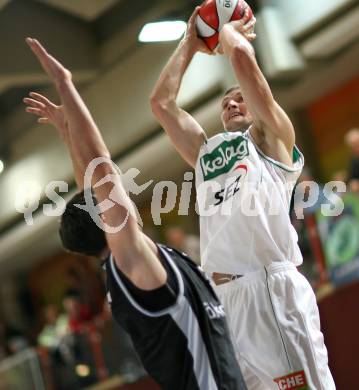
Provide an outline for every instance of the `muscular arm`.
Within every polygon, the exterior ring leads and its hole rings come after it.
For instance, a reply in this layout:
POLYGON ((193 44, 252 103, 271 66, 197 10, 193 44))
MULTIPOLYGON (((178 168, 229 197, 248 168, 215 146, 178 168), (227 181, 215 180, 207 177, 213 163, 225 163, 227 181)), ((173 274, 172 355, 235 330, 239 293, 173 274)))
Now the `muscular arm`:
POLYGON ((197 36, 194 23, 197 12, 196 10, 188 22, 188 30, 186 36, 180 43, 176 50, 164 68, 153 90, 150 100, 152 111, 170 138, 172 142, 183 159, 194 168, 200 148, 205 138, 205 134, 202 128, 192 116, 178 106, 176 102, 183 76, 191 61, 194 55, 204 44, 197 36))
POLYGON ((66 144, 68 149, 72 164, 76 183, 78 190, 81 191, 84 189, 84 178, 82 170, 78 165, 77 158, 76 160, 75 150, 72 143, 70 135, 70 130, 67 135, 67 137, 64 141, 66 144))
POLYGON ((112 175, 116 183, 109 182, 93 189, 95 193, 99 203, 109 199, 111 194, 117 201, 116 205, 103 212, 106 222, 110 226, 120 226, 127 217, 127 223, 118 233, 106 233, 107 242, 118 267, 137 287, 149 290, 159 287, 167 281, 167 273, 152 248, 138 227, 132 204, 123 187, 119 176, 111 163, 109 152, 91 115, 72 82, 71 74, 60 63, 47 53, 43 47, 35 40, 28 39, 27 42, 52 80, 61 99, 67 117, 70 140, 73 150, 72 156, 83 177, 89 163, 95 158, 102 157, 107 160, 96 168, 91 180, 93 186, 107 175, 112 175))
POLYGON ((235 28, 237 22, 225 24, 220 33, 220 42, 225 54, 229 59, 235 72, 245 102, 254 120, 254 134, 256 142, 259 143, 265 153, 278 160, 292 166, 292 151, 295 141, 295 135, 293 126, 290 120, 284 111, 275 100, 272 94, 269 86, 256 61, 254 50, 249 41, 240 33, 235 28))
POLYGON ((121 180, 111 162, 109 152, 88 110, 74 86, 69 80, 64 80, 58 88, 69 122, 70 136, 75 155, 83 175, 89 163, 96 157, 106 157, 108 161, 98 166, 92 178, 92 186, 107 175, 112 175, 117 178, 115 183, 107 183, 94 189, 97 198, 99 203, 110 198, 110 194, 117 200, 118 204, 103 213, 107 224, 111 226, 120 226, 127 217, 128 219, 124 227, 117 233, 106 233, 107 241, 113 255, 118 266, 135 285, 143 289, 153 289, 165 284, 167 275, 162 265, 148 244, 138 226, 133 206, 122 185, 121 180))

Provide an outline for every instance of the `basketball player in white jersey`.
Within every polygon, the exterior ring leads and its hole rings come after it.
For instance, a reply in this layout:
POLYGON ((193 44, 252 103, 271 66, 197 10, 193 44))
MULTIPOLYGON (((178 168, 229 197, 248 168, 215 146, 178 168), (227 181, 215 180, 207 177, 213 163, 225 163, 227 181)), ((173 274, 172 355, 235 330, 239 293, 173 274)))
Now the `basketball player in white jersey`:
POLYGON ((314 293, 306 279, 296 269, 303 261, 297 242, 297 236, 289 217, 291 190, 303 167, 303 156, 295 146, 295 133, 290 119, 274 99, 268 84, 257 64, 253 48, 249 41, 253 38, 254 18, 245 25, 240 21, 225 24, 220 33, 220 46, 232 66, 240 86, 227 91, 222 101, 222 121, 225 131, 207 140, 204 131, 194 118, 175 104, 183 76, 196 51, 206 51, 204 44, 197 36, 195 26, 196 10, 189 21, 186 35, 163 70, 151 96, 152 110, 180 154, 196 171, 197 198, 200 209, 201 259, 203 268, 212 278, 227 312, 242 370, 249 389, 310 389, 331 390, 335 387, 328 365, 327 353, 320 328, 319 313, 314 293))

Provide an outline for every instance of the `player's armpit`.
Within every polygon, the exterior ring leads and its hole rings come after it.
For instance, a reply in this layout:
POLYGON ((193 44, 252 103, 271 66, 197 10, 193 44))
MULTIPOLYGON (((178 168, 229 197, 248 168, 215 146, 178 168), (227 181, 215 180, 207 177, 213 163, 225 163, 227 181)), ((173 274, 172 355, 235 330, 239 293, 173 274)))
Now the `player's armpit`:
POLYGON ((251 133, 253 140, 259 149, 267 156, 289 167, 293 167, 293 148, 289 152, 282 140, 277 137, 269 132, 267 132, 265 138, 264 132, 255 128, 251 128, 251 133))

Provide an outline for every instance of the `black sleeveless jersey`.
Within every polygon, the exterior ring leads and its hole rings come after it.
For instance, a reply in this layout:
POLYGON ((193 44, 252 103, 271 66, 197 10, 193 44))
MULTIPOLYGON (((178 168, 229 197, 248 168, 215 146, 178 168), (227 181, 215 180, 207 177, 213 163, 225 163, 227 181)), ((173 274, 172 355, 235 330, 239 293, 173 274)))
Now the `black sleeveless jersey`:
POLYGON ((184 254, 163 245, 158 245, 161 261, 168 274, 166 285, 151 291, 144 291, 134 286, 116 266, 112 256, 105 262, 106 268, 108 296, 114 318, 130 335, 136 350, 146 370, 164 390, 239 390, 246 389, 230 338, 223 308, 212 288, 209 280, 201 269, 184 254))

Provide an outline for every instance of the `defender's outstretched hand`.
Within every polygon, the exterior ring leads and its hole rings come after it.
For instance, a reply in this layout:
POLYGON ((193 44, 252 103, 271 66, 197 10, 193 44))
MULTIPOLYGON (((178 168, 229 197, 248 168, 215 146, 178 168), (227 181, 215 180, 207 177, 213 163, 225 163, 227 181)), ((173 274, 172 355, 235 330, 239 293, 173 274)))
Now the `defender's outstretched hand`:
POLYGON ((38 59, 41 64, 43 68, 50 78, 57 86, 59 82, 66 80, 71 80, 72 76, 70 71, 64 67, 61 63, 48 53, 38 40, 31 38, 27 38, 26 42, 29 46, 38 59))
MULTIPOLYGON (((76 88, 72 82, 72 77, 71 72, 62 65, 58 60, 48 53, 38 40, 29 38, 25 40, 39 61, 42 67, 54 84, 55 87, 60 96, 61 101, 63 105, 63 110, 71 132, 71 139, 76 132, 83 133, 84 124, 93 128, 95 133, 99 133, 97 127, 88 109, 82 99, 76 88)), ((104 143, 102 139, 99 135, 98 140, 101 145, 104 143)), ((29 110, 34 114, 39 113, 39 111, 29 110)), ((37 103, 31 102, 34 104, 39 108, 37 103)))
POLYGON ((45 124, 50 124, 56 127, 63 139, 67 136, 68 131, 68 127, 66 119, 64 110, 62 105, 58 106, 53 103, 48 99, 44 96, 38 93, 30 92, 29 97, 23 99, 24 103, 27 105, 26 112, 39 116, 38 123, 45 124))

